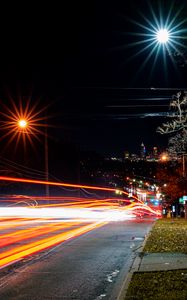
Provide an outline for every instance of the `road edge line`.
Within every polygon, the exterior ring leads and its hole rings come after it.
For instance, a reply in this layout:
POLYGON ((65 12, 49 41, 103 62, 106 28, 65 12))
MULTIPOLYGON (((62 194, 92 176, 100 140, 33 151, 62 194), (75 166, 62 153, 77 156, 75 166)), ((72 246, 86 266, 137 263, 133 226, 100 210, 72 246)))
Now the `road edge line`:
MULTIPOLYGON (((125 300, 126 294, 134 272, 138 272, 140 267, 141 263, 143 256, 142 258, 143 249, 145 245, 150 234, 151 234, 152 228, 151 229, 145 236, 145 238, 141 246, 137 252, 137 257, 136 255, 131 266, 128 273, 125 278, 116 300, 125 300)), ((154 227, 154 224, 153 225, 154 227)))

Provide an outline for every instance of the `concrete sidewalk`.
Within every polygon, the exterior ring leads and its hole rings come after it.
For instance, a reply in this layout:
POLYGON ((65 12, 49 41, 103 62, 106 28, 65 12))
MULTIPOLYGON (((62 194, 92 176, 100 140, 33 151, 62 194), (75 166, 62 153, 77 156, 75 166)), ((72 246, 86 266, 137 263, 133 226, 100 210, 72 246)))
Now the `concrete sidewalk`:
POLYGON ((163 271, 181 269, 187 269, 187 254, 179 253, 151 253, 147 254, 144 254, 144 255, 141 260, 138 271, 144 272, 149 271, 163 271))
MULTIPOLYGON (((142 246, 135 259, 124 282, 121 290, 117 299, 118 300, 124 300, 127 292, 128 287, 132 278, 133 273, 136 272, 142 272, 161 271, 173 270, 182 269, 187 269, 187 254, 181 253, 166 253, 168 252, 162 253, 142 253, 143 246, 142 246)), ((145 244, 145 240, 143 244, 145 244)))

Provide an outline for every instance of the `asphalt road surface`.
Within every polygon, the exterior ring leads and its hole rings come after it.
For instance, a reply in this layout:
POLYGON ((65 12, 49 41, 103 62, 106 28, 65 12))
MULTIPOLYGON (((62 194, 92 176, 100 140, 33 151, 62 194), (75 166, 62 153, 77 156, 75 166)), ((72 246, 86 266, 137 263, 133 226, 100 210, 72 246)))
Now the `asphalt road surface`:
POLYGON ((4 300, 11 299, 19 300, 40 299, 62 299, 101 300, 116 299, 125 275, 126 275, 138 248, 142 243, 145 236, 151 228, 154 220, 136 220, 116 222, 112 222, 73 239, 64 242, 57 246, 34 255, 17 266, 10 266, 7 273, 3 269, 0 273, 0 299, 4 300))

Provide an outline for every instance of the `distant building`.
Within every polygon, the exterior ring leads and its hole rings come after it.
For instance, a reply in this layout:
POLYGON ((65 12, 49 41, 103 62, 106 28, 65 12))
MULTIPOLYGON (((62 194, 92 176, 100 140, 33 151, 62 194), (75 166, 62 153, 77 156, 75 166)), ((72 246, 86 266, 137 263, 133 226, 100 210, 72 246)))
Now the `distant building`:
POLYGON ((152 155, 147 155, 146 157, 146 161, 154 161, 155 160, 152 155))
POLYGON ((157 147, 153 147, 153 157, 156 159, 158 159, 158 148, 157 147))
POLYGON ((141 159, 145 159, 146 155, 146 149, 143 143, 144 142, 142 142, 140 150, 140 157, 141 159))
POLYGON ((110 157, 110 160, 114 161, 118 161, 122 162, 122 158, 116 157, 110 157))
POLYGON ((132 152, 131 157, 131 161, 138 161, 138 159, 139 159, 137 154, 133 154, 132 152))
POLYGON ((125 151, 124 154, 124 159, 129 159, 130 155, 128 151, 125 151))

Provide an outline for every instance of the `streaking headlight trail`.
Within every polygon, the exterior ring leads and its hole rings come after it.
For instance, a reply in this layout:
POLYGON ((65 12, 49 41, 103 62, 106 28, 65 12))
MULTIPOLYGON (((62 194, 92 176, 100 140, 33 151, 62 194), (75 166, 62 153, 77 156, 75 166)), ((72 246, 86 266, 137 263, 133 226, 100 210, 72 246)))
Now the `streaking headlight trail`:
MULTIPOLYGON (((155 210, 141 202, 134 196, 134 203, 131 203, 124 191, 123 202, 123 206, 120 206, 121 198, 116 198, 115 193, 115 189, 110 189, 102 187, 83 186, 89 189, 104 191, 110 190, 114 196, 110 198, 93 199, 80 197, 52 196, 48 197, 13 195, 0 197, 1 208, 0 211, 0 268, 4 268, 9 265, 22 260, 27 257, 32 259, 36 253, 40 253, 57 245, 62 243, 67 240, 75 238, 90 231, 105 225, 110 222, 129 220, 143 214, 159 217, 161 211, 155 210)), ((7 177, 2 179, 16 182, 20 182, 32 184, 48 184, 48 182, 7 177)), ((77 185, 69 184, 64 184, 68 186, 77 188, 77 185)), ((56 185, 56 182, 51 182, 50 185, 56 185)), ((62 184, 58 182, 57 185, 62 184)))

